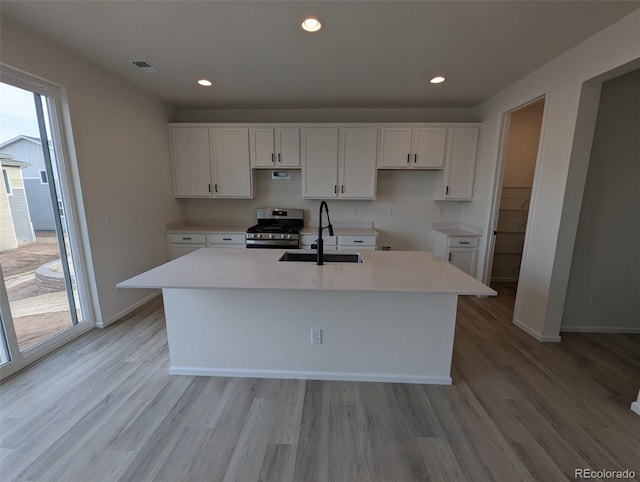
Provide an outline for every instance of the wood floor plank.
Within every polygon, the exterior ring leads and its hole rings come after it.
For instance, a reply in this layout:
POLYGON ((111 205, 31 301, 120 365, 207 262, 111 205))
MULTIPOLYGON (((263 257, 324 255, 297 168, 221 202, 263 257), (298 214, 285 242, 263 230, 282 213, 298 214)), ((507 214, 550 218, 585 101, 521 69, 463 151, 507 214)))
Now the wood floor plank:
POLYGON ((468 480, 464 475, 460 467, 451 447, 446 439, 438 437, 420 437, 419 441, 425 461, 425 465, 427 469, 427 480, 446 482, 454 480, 460 482, 464 482, 468 480))
POLYGON ((502 290, 497 298, 460 297, 452 368, 453 386, 428 386, 399 384, 170 376, 162 303, 159 297, 107 329, 93 331, 0 385, 0 481, 75 482, 116 480, 136 482, 144 480, 188 481, 257 480, 291 482, 335 481, 346 482, 436 480, 459 481, 573 480, 575 468, 632 469, 640 481, 640 418, 628 409, 640 386, 640 335, 564 333, 562 343, 541 344, 512 324, 513 290, 502 290))
POLYGON ((295 451, 293 446, 289 444, 275 443, 268 443, 266 449, 265 454, 257 480, 260 482, 293 482, 293 473, 295 461, 295 451))

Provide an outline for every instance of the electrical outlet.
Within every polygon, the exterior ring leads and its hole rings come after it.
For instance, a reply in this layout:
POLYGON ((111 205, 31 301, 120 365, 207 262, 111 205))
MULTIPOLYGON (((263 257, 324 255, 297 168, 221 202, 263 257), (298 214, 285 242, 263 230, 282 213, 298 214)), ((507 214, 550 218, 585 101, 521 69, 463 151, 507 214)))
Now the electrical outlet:
POLYGON ((321 344, 322 342, 322 329, 311 329, 311 334, 310 332, 311 338, 311 344, 321 344))
POLYGON ((355 206, 353 209, 352 207, 351 214, 353 216, 357 216, 358 212, 357 208, 355 206))
POLYGON ((243 208, 242 213, 245 217, 248 213, 248 212, 247 208, 243 208))
POLYGON ((389 208, 388 211, 388 215, 390 216, 394 216, 395 214, 395 209, 393 208, 389 208))

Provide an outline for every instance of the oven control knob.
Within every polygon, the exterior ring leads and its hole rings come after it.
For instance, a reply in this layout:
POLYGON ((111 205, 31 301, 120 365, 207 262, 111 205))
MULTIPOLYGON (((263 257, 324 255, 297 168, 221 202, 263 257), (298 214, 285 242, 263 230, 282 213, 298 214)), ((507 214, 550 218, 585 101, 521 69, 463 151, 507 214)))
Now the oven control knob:
POLYGON ((255 237, 259 239, 263 237, 262 236, 261 234, 256 234, 255 237))
POLYGON ((284 233, 283 235, 282 233, 280 236, 281 239, 284 239, 285 237, 284 233))
POLYGON ((272 239, 273 239, 273 234, 269 234, 269 238, 272 239))
POLYGON ((289 239, 291 239, 291 234, 287 234, 286 238, 289 239))

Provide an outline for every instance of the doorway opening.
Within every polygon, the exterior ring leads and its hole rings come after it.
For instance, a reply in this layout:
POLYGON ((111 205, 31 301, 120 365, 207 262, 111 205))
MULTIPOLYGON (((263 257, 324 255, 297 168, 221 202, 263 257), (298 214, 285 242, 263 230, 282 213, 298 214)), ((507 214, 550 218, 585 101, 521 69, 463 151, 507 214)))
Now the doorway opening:
POLYGON ((521 265, 526 243, 530 207, 543 120, 545 101, 544 96, 507 113, 504 122, 504 142, 502 152, 502 174, 499 184, 499 198, 495 215, 493 253, 490 269, 490 284, 498 292, 516 296, 521 265))

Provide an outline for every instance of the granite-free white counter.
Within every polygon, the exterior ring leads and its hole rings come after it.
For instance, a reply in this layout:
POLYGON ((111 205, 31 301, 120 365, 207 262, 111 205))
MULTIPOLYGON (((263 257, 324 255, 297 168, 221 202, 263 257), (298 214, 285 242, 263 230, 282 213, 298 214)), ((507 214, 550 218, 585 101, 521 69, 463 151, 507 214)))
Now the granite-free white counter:
POLYGON ((147 288, 178 289, 197 288, 206 289, 219 288, 342 291, 433 293, 476 295, 496 295, 494 291, 436 256, 432 252, 394 251, 361 251, 363 263, 325 263, 322 267, 310 262, 282 262, 278 261, 285 250, 274 249, 232 250, 221 248, 203 248, 122 282, 118 284, 118 288, 147 288))

